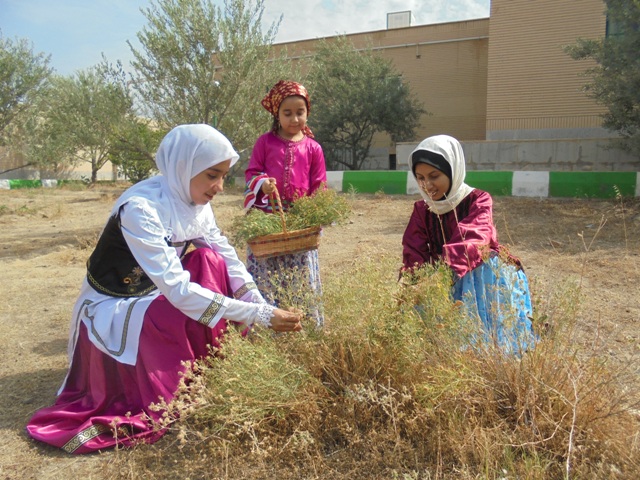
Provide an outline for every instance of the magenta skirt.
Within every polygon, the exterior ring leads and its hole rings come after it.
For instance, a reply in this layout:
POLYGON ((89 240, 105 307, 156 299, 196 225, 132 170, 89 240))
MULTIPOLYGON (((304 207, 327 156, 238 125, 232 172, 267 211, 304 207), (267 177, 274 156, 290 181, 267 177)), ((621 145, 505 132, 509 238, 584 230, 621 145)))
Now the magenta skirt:
MULTIPOLYGON (((173 397, 184 369, 181 362, 201 358, 209 354, 209 345, 216 346, 227 325, 223 318, 212 329, 191 319, 180 312, 161 295, 151 303, 145 314, 139 341, 139 348, 135 367, 120 363, 97 349, 89 340, 86 327, 82 323, 66 383, 55 404, 37 411, 26 426, 29 435, 35 439, 63 449, 69 453, 87 453, 117 446, 129 446, 140 441, 153 443, 166 432, 152 428, 147 417, 158 420, 162 412, 154 412, 148 408, 151 403, 157 403, 160 396, 169 402, 173 397)), ((183 267, 191 273, 191 281, 226 296, 232 295, 226 264, 220 255, 208 249, 196 249, 183 258, 183 267)))

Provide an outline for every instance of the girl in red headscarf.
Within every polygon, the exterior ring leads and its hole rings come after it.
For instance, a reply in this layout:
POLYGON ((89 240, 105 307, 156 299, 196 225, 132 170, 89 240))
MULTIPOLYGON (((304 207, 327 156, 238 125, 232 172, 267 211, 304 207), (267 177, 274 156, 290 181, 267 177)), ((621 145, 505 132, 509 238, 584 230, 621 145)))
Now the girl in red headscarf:
MULTIPOLYGON (((277 188, 284 210, 288 209, 294 200, 303 196, 309 196, 326 184, 326 169, 324 156, 321 146, 314 140, 313 135, 306 122, 310 111, 310 97, 305 87, 296 82, 280 80, 262 100, 262 106, 273 115, 272 129, 258 138, 254 146, 248 166, 245 172, 246 186, 244 208, 258 208, 267 213, 273 213, 268 197, 277 188)), ((247 258, 247 266, 262 292, 277 303, 278 299, 274 297, 269 280, 270 276, 277 272, 296 268, 309 273, 309 287, 316 298, 320 299, 321 287, 317 250, 265 259, 256 259, 249 248, 247 258)), ((316 304, 309 313, 320 327, 323 322, 322 308, 316 304)))

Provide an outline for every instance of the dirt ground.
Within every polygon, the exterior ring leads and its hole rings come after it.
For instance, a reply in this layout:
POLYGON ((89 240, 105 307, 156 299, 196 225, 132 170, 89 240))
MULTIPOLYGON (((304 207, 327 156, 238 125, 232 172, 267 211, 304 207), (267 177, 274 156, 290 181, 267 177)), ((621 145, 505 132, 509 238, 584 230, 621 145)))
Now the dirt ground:
MULTIPOLYGON (((56 391, 65 376, 67 335, 71 309, 84 273, 84 264, 114 201, 125 186, 99 186, 88 190, 52 189, 0 190, 0 402, 0 479, 52 479, 76 477, 102 479, 102 467, 113 458, 113 452, 83 456, 72 456, 31 440, 23 429, 34 411, 53 402, 56 391)), ((512 252, 523 260, 538 302, 544 302, 566 282, 580 283, 583 302, 579 315, 580 339, 585 342, 597 339, 607 342, 608 354, 617 361, 630 362, 640 351, 640 201, 636 199, 614 200, 495 198, 495 219, 502 243, 509 244, 512 252)), ((326 228, 319 252, 323 278, 336 274, 359 258, 386 255, 401 258, 401 236, 417 196, 359 195, 353 198, 353 212, 349 225, 326 228)), ((224 230, 241 211, 241 192, 227 191, 212 202, 218 221, 224 230)))

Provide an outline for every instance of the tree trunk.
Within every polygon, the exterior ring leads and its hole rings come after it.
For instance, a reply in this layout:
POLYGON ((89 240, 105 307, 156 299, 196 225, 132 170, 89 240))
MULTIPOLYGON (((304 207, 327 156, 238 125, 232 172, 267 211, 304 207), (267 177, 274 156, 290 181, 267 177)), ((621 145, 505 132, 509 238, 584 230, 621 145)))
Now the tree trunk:
POLYGON ((349 166, 351 170, 359 170, 358 160, 357 155, 357 146, 352 144, 351 149, 351 162, 350 166, 349 166))
POLYGON ((97 163, 96 161, 92 161, 91 166, 92 164, 91 180, 90 184, 95 184, 97 181, 97 175, 99 168, 97 167, 97 163))

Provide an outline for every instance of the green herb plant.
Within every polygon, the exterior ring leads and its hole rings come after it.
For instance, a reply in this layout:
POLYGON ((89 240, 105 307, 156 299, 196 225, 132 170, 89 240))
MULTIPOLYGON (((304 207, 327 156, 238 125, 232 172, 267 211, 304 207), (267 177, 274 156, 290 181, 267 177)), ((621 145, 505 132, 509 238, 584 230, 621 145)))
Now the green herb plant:
MULTIPOLYGON (((312 195, 299 198, 293 202, 291 208, 284 213, 287 231, 344 223, 348 218, 351 212, 351 206, 346 197, 341 195, 333 189, 321 189, 312 195)), ((243 245, 251 239, 271 234, 284 232, 281 215, 266 214, 259 209, 250 209, 247 214, 236 218, 231 229, 234 242, 238 245, 243 245)))

